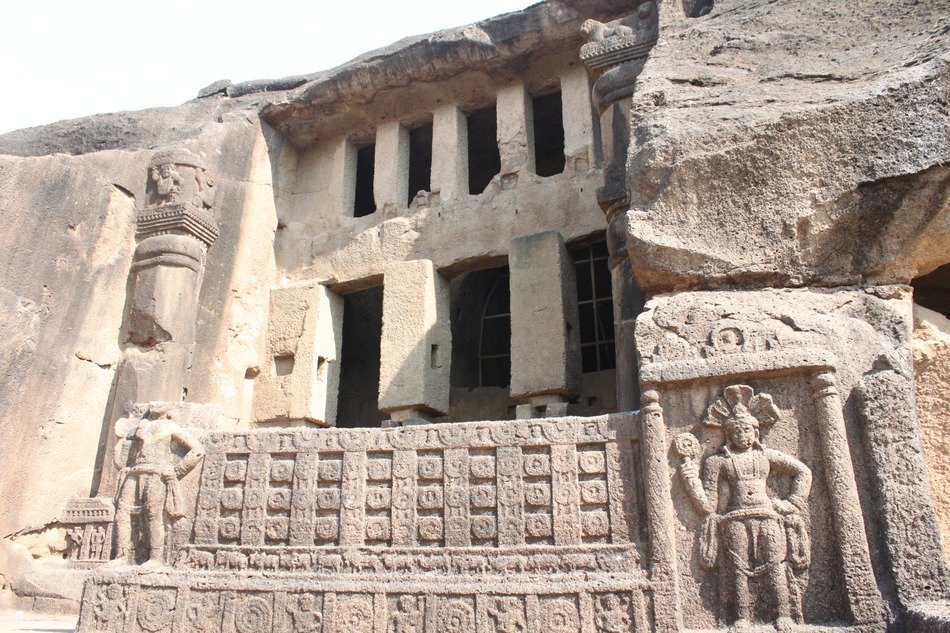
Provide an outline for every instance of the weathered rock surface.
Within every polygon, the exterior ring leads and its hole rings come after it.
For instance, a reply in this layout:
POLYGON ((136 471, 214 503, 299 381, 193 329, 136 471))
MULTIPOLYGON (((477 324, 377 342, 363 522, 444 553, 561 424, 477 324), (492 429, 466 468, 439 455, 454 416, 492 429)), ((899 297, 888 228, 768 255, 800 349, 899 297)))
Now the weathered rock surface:
POLYGON ((950 321, 939 314, 918 306, 914 311, 914 321, 913 346, 917 415, 934 504, 942 533, 944 550, 950 557, 950 425, 950 342, 950 321))
POLYGON ((632 200, 627 241, 638 281, 648 291, 705 287, 773 285, 839 285, 864 282, 903 283, 950 260, 950 210, 947 205, 950 150, 948 103, 950 87, 950 17, 943 2, 783 2, 723 0, 706 17, 664 22, 660 39, 638 80, 628 170, 632 200))

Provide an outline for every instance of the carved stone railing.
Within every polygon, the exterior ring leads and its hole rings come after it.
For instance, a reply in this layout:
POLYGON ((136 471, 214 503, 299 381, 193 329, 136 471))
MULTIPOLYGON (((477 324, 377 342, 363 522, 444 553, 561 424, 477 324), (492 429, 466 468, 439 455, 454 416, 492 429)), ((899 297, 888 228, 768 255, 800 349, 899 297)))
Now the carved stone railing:
POLYGON ((70 500, 59 521, 65 528, 67 544, 67 557, 71 568, 90 569, 108 562, 112 556, 113 546, 113 524, 115 516, 115 509, 111 500, 95 498, 76 498, 70 500))
POLYGON ((568 418, 420 426, 385 429, 288 429, 234 433, 210 432, 201 437, 206 450, 195 508, 192 541, 178 550, 174 568, 122 567, 99 569, 86 584, 79 631, 356 631, 648 630, 649 587, 640 563, 645 519, 636 483, 639 470, 638 415, 630 413, 592 418, 568 418), (415 628, 397 628, 396 623, 426 623, 415 628))

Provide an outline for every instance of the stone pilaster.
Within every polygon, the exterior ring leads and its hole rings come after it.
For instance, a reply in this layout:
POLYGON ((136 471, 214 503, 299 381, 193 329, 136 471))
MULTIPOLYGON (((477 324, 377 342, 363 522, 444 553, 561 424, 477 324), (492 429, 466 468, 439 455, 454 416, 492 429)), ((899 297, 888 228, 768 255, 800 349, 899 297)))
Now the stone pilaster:
POLYGON ((648 54, 658 39, 659 28, 657 8, 655 2, 645 2, 638 7, 637 14, 606 24, 589 19, 582 27, 590 41, 581 48, 581 58, 594 82, 592 94, 600 116, 601 142, 604 160, 605 184, 597 190, 597 199, 608 221, 607 239, 610 256, 608 264, 611 270, 613 291, 617 362, 617 403, 619 409, 633 409, 638 407, 639 390, 636 372, 636 350, 634 340, 635 319, 643 307, 643 296, 635 281, 625 245, 626 214, 630 201, 627 180, 626 158, 630 143, 631 105, 637 77, 642 70, 648 54))

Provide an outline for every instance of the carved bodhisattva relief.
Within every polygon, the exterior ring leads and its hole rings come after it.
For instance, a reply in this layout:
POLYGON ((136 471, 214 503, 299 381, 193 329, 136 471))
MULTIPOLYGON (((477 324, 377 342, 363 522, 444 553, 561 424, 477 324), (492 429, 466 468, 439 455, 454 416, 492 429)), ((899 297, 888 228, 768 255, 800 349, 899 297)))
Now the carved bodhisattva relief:
POLYGON ((179 480, 197 466, 204 454, 203 446, 192 434, 167 417, 155 419, 148 416, 138 420, 123 418, 116 422, 115 433, 119 440, 115 447, 115 464, 120 470, 116 501, 117 559, 133 564, 144 558, 149 563, 157 564, 165 562, 165 538, 168 525, 186 515, 186 509, 179 480), (141 531, 145 533, 147 548, 144 556, 137 551, 137 540, 133 534, 132 516, 138 517, 141 531), (173 449, 176 444, 188 451, 181 459, 176 458, 173 449))
POLYGON ((807 502, 812 480, 811 470, 792 455, 766 447, 761 443, 760 428, 770 426, 779 420, 779 411, 768 394, 756 394, 748 385, 731 385, 708 409, 702 426, 723 429, 726 440, 719 451, 703 459, 700 475, 701 444, 692 433, 680 433, 674 440, 674 450, 681 460, 678 471, 687 494, 697 511, 704 517, 700 546, 701 564, 708 569, 718 569, 720 576, 720 594, 724 600, 723 618, 737 629, 750 627, 754 619, 752 586, 756 587, 756 599, 769 603, 777 629, 786 630, 803 621, 802 595, 810 559, 810 543, 806 520, 808 513, 807 502), (769 477, 774 475, 789 478, 788 494, 783 498, 773 495, 768 486, 769 477))

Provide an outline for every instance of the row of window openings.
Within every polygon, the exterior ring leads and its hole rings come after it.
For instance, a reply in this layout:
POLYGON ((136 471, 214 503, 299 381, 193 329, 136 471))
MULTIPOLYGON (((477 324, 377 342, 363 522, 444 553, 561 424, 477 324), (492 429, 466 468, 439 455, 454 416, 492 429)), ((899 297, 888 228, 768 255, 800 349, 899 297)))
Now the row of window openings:
MULTIPOLYGON (((382 328, 383 286, 377 286, 345 295, 337 422, 340 427, 376 426, 387 416, 377 409, 382 328)), ((472 287, 486 289, 471 307, 477 315, 471 322, 472 344, 472 356, 471 375, 465 368, 454 386, 507 388, 510 384, 511 351, 510 344, 511 332, 509 271, 507 267, 478 271, 472 287)), ((601 243, 572 249, 577 281, 577 300, 580 317, 580 338, 583 372, 590 373, 614 368, 614 329, 610 277, 608 269, 606 244, 601 243)), ((274 358, 276 374, 286 376, 294 371, 294 356, 274 358)), ((430 362, 433 367, 441 366, 451 352, 434 345, 430 350, 430 362)), ((321 358, 318 373, 326 372, 325 362, 321 358)), ((461 325, 463 332, 469 325, 461 325)), ((468 364, 462 360, 461 368, 468 364)))
MULTIPOLYGON (((579 318, 582 372, 589 373, 615 368, 615 343, 611 278, 607 264, 607 249, 604 241, 572 250, 575 269, 579 318)), ((507 387, 510 383, 510 341, 511 335, 509 278, 507 269, 498 269, 499 273, 487 299, 481 325, 479 352, 479 387, 507 387)))
MULTIPOLYGON (((535 173, 544 178, 562 173, 565 167, 563 119, 561 93, 555 92, 532 98, 535 163, 535 173)), ((496 105, 469 113, 467 120, 469 194, 476 195, 482 193, 494 177, 500 173, 501 162, 497 139, 497 116, 496 105)), ((429 123, 409 131, 408 206, 420 191, 431 191, 433 125, 429 123)), ((375 144, 370 144, 357 150, 354 216, 361 217, 374 213, 376 209, 373 187, 375 168, 375 144)))

